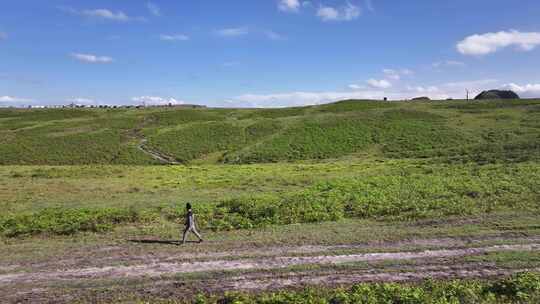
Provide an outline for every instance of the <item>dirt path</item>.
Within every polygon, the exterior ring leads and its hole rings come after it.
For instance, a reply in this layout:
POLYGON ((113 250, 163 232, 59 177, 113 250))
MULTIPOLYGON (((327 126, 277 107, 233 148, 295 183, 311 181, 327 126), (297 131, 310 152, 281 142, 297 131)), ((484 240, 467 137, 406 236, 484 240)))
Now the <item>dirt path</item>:
POLYGON ((101 268, 116 264, 121 264, 125 266, 150 265, 161 263, 199 262, 221 260, 225 259, 232 260, 303 256, 322 256, 384 252, 417 251, 448 249, 460 249, 472 247, 484 247, 492 245, 504 244, 511 245, 540 243, 540 237, 534 236, 521 237, 514 234, 503 233, 495 235, 478 237, 411 239, 396 241, 375 241, 367 243, 328 245, 275 246, 258 247, 248 244, 241 244, 242 246, 228 246, 224 248, 210 242, 194 246, 178 246, 179 242, 171 240, 167 241, 151 238, 132 240, 118 244, 104 244, 95 246, 79 247, 61 253, 61 255, 47 256, 4 263, 0 263, 0 275, 19 272, 25 269, 31 269, 35 272, 50 272, 58 269, 83 268, 101 268))
POLYGON ((170 164, 172 165, 177 164, 181 164, 172 157, 154 149, 150 148, 146 145, 148 141, 144 136, 142 131, 143 127, 152 121, 145 116, 142 121, 135 129, 130 132, 131 136, 139 141, 137 147, 140 151, 144 153, 163 164, 170 164))
POLYGON ((349 263, 384 261, 393 261, 423 259, 447 258, 485 254, 495 252, 518 251, 540 251, 540 243, 520 245, 501 245, 485 247, 458 249, 429 250, 421 251, 369 253, 361 254, 305 256, 295 257, 290 256, 248 259, 228 260, 218 260, 186 262, 163 262, 128 266, 114 265, 103 267, 78 268, 56 271, 9 273, 0 275, 0 287, 4 285, 24 283, 49 282, 78 279, 108 279, 169 276, 179 274, 224 271, 253 270, 251 271, 281 269, 295 266, 310 265, 335 265, 349 263))
POLYGON ((7 303, 70 303, 77 299, 86 299, 82 302, 116 302, 120 294, 145 299, 178 299, 192 296, 200 292, 220 293, 233 290, 256 291, 298 287, 308 285, 327 286, 348 285, 363 282, 391 282, 417 281, 428 278, 439 279, 500 277, 523 271, 540 271, 540 263, 522 264, 500 264, 491 259, 471 260, 467 257, 487 255, 491 253, 522 252, 525 257, 527 253, 540 252, 540 238, 536 236, 522 237, 502 234, 477 238, 450 238, 405 240, 394 242, 379 242, 360 244, 256 247, 240 247, 222 248, 209 243, 202 246, 147 245, 139 243, 127 242, 114 245, 102 245, 66 252, 59 256, 33 259, 28 263, 23 261, 0 263, 0 298, 7 303))
POLYGON ((154 159, 164 164, 172 164, 170 165, 180 164, 180 162, 176 161, 173 157, 166 155, 158 151, 151 149, 146 146, 148 140, 141 135, 141 137, 139 137, 140 141, 137 147, 138 147, 139 150, 148 155, 154 159))

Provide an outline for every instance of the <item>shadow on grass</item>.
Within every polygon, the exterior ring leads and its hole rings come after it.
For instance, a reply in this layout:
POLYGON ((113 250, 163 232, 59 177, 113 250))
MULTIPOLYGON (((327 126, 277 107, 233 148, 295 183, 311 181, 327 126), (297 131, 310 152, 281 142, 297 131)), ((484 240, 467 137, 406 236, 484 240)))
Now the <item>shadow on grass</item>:
MULTIPOLYGON (((179 240, 162 240, 142 239, 129 239, 128 242, 142 244, 155 244, 174 245, 182 245, 182 242, 179 240)), ((198 243, 200 242, 194 241, 186 241, 186 243, 198 243)))

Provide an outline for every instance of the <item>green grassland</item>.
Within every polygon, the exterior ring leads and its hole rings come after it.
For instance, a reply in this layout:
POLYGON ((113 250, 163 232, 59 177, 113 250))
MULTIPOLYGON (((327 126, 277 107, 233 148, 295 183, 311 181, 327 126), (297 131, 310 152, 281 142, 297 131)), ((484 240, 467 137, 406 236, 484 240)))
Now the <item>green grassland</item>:
POLYGON ((535 160, 539 157, 540 100, 467 102, 463 101, 433 102, 383 102, 350 100, 327 105, 298 108, 276 109, 184 109, 180 108, 124 109, 47 109, 26 110, 0 109, 0 165, 72 165, 105 164, 149 165, 157 162, 137 147, 145 136, 148 146, 183 163, 226 163, 237 164, 329 159, 350 156, 393 158, 430 158, 444 162, 471 162, 484 163, 535 160))
MULTIPOLYGON (((462 238, 500 236, 538 236, 540 229, 540 100, 413 102, 385 102, 349 100, 326 105, 279 109, 198 109, 176 108, 118 109, 0 109, 0 261, 14 263, 51 259, 65 252, 84 251, 110 244, 125 244, 127 239, 150 235, 163 239, 178 238, 186 201, 193 203, 199 227, 210 242, 188 247, 151 247, 157 251, 178 252, 230 250, 244 246, 275 246, 347 244, 377 241, 398 241, 417 238, 462 238), (164 165, 147 151, 154 151, 182 165, 164 165)), ((537 274, 526 273, 490 281, 474 281, 362 284, 344 288, 323 288, 255 294, 202 295, 194 299, 194 303, 537 303, 540 299, 540 280, 537 274)), ((533 268, 539 266, 540 256, 535 252, 505 252, 467 257, 464 261, 475 263, 493 263, 502 267, 533 268)), ((135 302, 143 300, 119 294, 119 301, 135 302)))
POLYGON ((175 222, 182 217, 185 201, 194 201, 201 228, 218 231, 278 225, 354 219, 411 220, 505 212, 539 212, 540 184, 540 100, 515 101, 382 102, 368 101, 345 101, 327 105, 284 109, 185 109, 177 108, 0 110, 0 208, 0 234, 7 236, 42 234, 69 234, 81 231, 107 231, 117 226, 142 223, 152 225, 175 222), (144 139, 147 146, 186 165, 177 166, 155 166, 158 162, 139 147, 144 139))
POLYGON ((486 303, 537 303, 540 299, 540 276, 530 273, 522 273, 509 278, 501 279, 491 282, 466 280, 447 282, 440 282, 428 281, 422 284, 413 285, 409 284, 384 283, 374 284, 358 284, 348 288, 327 289, 323 288, 309 288, 297 291, 286 291, 254 295, 238 293, 231 293, 218 297, 206 297, 202 295, 198 296, 192 303, 253 303, 261 304, 282 303, 335 303, 343 304, 354 303, 377 304, 395 303, 412 304, 421 304, 486 303))
POLYGON ((0 178, 1 197, 3 213, 0 217, 0 227, 4 234, 11 236, 41 233, 67 234, 79 231, 96 231, 107 230, 118 224, 175 222, 183 216, 183 204, 187 201, 195 202, 200 226, 205 229, 220 230, 261 227, 266 225, 332 221, 348 218, 410 220, 514 211, 538 212, 540 193, 540 166, 530 162, 509 165, 493 164, 487 165, 467 164, 463 165, 439 164, 393 160, 387 162, 375 163, 348 160, 334 163, 310 164, 285 164, 185 167, 181 166, 135 167, 106 167, 100 166, 38 167, 4 166, 0 178))

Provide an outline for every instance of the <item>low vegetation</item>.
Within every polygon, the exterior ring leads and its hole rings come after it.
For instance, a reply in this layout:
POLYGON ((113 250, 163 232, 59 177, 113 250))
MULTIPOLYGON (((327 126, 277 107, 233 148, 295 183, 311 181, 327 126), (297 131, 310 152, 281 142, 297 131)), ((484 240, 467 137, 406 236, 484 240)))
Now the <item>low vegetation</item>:
POLYGON ((420 284, 374 283, 358 284, 348 288, 310 288, 294 291, 284 291, 258 294, 228 293, 222 296, 209 296, 199 295, 189 303, 204 304, 216 303, 225 304, 269 304, 280 303, 285 304, 289 303, 300 304, 304 303, 339 304, 386 304, 390 303, 413 304, 449 304, 466 303, 485 304, 538 303, 540 299, 540 276, 532 273, 521 273, 508 278, 501 278, 492 282, 469 280, 459 280, 446 282, 426 281, 420 284))
POLYGON ((276 109, 106 109, 70 109, 0 110, 0 138, 4 144, 0 148, 0 165, 45 165, 106 164, 148 165, 157 163, 153 158, 138 147, 145 136, 148 147, 184 163, 257 163, 338 158, 356 155, 390 158, 436 158, 441 161, 454 162, 471 162, 524 161, 539 158, 539 100, 523 100, 420 102, 383 102, 350 100, 327 105, 298 108, 276 109))
MULTIPOLYGON (((539 212, 538 203, 540 196, 540 167, 533 162, 513 165, 452 165, 412 164, 387 167, 383 165, 347 178, 334 177, 323 181, 316 181, 304 188, 276 186, 283 189, 274 193, 270 191, 254 194, 249 187, 228 198, 212 199, 201 197, 195 201, 195 210, 201 228, 217 231, 236 229, 246 229, 265 226, 340 220, 346 218, 411 220, 515 211, 539 212)), ((172 203, 157 202, 150 207, 148 203, 122 205, 121 201, 104 203, 104 207, 79 207, 83 203, 68 207, 41 207, 36 210, 19 208, 0 216, 0 232, 8 237, 37 234, 69 234, 81 231, 105 231, 124 224, 141 223, 177 222, 183 220, 185 200, 172 203)), ((55 176, 45 171, 34 171, 30 178, 50 177, 44 181, 49 183, 55 176)), ((215 180, 208 180, 202 188, 215 187, 215 180)), ((340 167, 321 165, 320 171, 340 167)), ((144 197, 143 190, 139 189, 133 194, 144 197)), ((21 175, 18 182, 28 179, 21 175)), ((273 167, 266 167, 264 170, 272 171, 273 167)), ((210 176, 216 173, 207 172, 210 176)), ((245 170, 237 174, 245 174, 245 170)))

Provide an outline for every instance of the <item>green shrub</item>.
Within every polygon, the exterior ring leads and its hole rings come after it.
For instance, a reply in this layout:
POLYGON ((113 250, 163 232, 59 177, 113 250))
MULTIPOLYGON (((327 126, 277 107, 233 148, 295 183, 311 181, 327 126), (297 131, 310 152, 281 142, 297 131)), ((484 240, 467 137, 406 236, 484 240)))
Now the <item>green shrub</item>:
MULTIPOLYGON (((540 172, 537 166, 520 165, 512 166, 457 166, 395 167, 381 175, 337 179, 316 183, 304 189, 276 194, 260 194, 244 195, 217 201, 195 202, 194 207, 199 225, 202 229, 219 230, 248 229, 273 225, 334 221, 347 218, 416 220, 426 218, 442 218, 450 216, 463 216, 515 210, 537 212, 540 207, 537 202, 540 198, 540 172)), ((27 235, 43 233, 58 234, 68 234, 80 231, 106 231, 117 225, 134 222, 183 222, 185 213, 184 203, 144 209, 115 208, 95 209, 46 209, 33 213, 22 213, 0 216, 0 233, 10 236, 27 235)), ((63 173, 54 168, 27 171, 26 175, 38 178, 55 178, 63 173)), ((102 171, 98 173, 106 175, 114 171, 102 171)))
POLYGON ((533 303, 533 299, 540 299, 540 277, 538 274, 530 273, 521 273, 514 276, 497 282, 488 288, 489 293, 490 292, 508 299, 524 303, 533 303))
POLYGON ((473 280, 462 280, 434 282, 430 280, 416 284, 402 283, 363 283, 354 285, 349 288, 329 288, 319 287, 300 290, 269 292, 258 294, 249 294, 237 292, 226 294, 222 296, 197 296, 193 303, 221 303, 264 304, 313 304, 317 303, 326 304, 492 304, 537 303, 540 298, 540 292, 537 286, 540 282, 540 275, 532 273, 523 273, 512 277, 489 282, 473 280), (501 284, 510 288, 499 288, 501 284))
POLYGON ((134 222, 141 220, 139 213, 133 209, 106 208, 102 209, 73 209, 51 208, 49 209, 44 209, 38 212, 30 214, 20 214, 11 216, 7 216, 0 220, 0 226, 2 234, 8 237, 12 237, 30 235, 43 233, 47 234, 66 235, 84 231, 97 232, 107 231, 119 224, 134 222))

